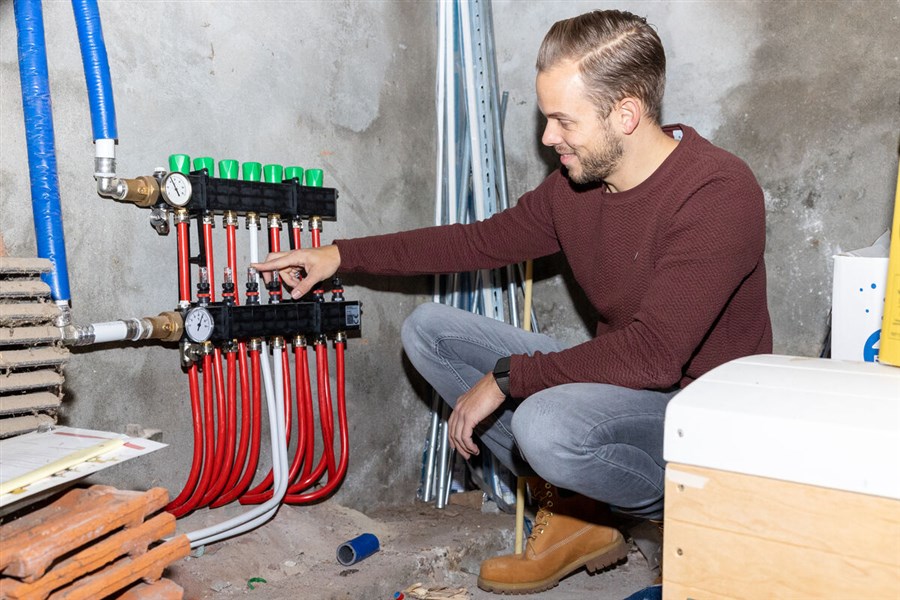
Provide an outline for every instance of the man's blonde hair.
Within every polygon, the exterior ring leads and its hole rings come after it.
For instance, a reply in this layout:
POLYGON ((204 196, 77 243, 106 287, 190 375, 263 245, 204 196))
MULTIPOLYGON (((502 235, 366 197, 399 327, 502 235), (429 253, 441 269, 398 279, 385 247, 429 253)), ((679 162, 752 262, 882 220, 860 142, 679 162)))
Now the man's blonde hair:
POLYGON ((606 117, 618 101, 625 97, 635 97, 643 103, 646 116, 659 123, 665 84, 665 55, 660 38, 646 20, 631 13, 617 10, 598 10, 555 23, 544 38, 537 59, 538 72, 545 72, 564 60, 578 63, 584 83, 601 116, 606 117))

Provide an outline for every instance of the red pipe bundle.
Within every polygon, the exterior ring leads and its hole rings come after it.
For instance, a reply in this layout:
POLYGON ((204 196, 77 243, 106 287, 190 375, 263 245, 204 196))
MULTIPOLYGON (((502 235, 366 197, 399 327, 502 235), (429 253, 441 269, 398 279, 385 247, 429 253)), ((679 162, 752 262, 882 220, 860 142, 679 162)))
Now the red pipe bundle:
MULTIPOLYGON (((244 340, 235 345, 204 352, 200 363, 193 363, 187 368, 193 421, 194 448, 191 468, 183 490, 166 508, 178 518, 200 507, 219 507, 239 499, 241 504, 260 504, 272 498, 272 470, 250 490, 259 463, 261 428, 261 366, 259 346, 248 347, 244 340), (237 398, 239 387, 241 401, 239 410, 237 398), (238 429, 238 409, 241 415, 238 429)), ((335 341, 337 373, 337 414, 340 443, 340 461, 336 464, 334 449, 335 427, 325 338, 315 340, 317 391, 322 444, 321 455, 315 461, 315 427, 311 380, 305 338, 294 339, 294 371, 292 379, 289 355, 284 352, 282 364, 287 438, 288 446, 295 439, 294 454, 289 471, 289 488, 284 501, 295 505, 323 499, 335 491, 345 476, 348 462, 348 438, 344 384, 344 339, 335 341), (327 482, 312 490, 327 472, 327 482)), ((191 302, 189 224, 186 219, 177 224, 179 299, 181 306, 191 302)), ((239 295, 233 292, 233 275, 237 272, 235 218, 226 214, 227 261, 226 284, 231 284, 231 292, 223 292, 224 301, 239 304, 239 295)), ((212 219, 204 219, 201 235, 209 284, 209 300, 215 301, 212 219)), ((280 252, 280 223, 269 223, 269 247, 271 252, 280 252)), ((301 228, 294 222, 289 239, 291 248, 299 248, 301 228)), ((320 246, 320 230, 311 224, 311 246, 320 246)), ((270 301, 280 301, 281 291, 269 290, 270 301)))

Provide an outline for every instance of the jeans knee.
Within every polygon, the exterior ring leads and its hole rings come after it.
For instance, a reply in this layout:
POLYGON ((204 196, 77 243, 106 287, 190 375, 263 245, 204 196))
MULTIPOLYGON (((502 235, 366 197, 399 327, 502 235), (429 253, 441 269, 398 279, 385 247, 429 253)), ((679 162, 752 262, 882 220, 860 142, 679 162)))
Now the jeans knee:
POLYGON ((514 411, 511 422, 511 428, 516 445, 525 459, 534 470, 540 474, 549 468, 543 463, 557 453, 554 440, 547 433, 546 422, 541 417, 537 408, 537 402, 526 400, 514 411))
POLYGON ((408 355, 419 353, 423 345, 427 346, 433 338, 429 333, 430 327, 434 320, 433 313, 434 303, 423 303, 416 307, 413 311, 404 321, 401 327, 401 341, 404 349, 408 355))

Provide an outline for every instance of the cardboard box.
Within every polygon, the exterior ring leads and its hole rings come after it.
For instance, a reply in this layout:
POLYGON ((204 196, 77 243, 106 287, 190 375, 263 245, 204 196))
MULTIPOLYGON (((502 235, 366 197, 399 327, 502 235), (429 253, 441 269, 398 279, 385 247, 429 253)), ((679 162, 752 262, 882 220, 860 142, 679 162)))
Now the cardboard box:
POLYGON ((832 309, 831 359, 873 362, 877 360, 885 299, 890 232, 886 232, 870 247, 834 256, 834 268, 832 309))

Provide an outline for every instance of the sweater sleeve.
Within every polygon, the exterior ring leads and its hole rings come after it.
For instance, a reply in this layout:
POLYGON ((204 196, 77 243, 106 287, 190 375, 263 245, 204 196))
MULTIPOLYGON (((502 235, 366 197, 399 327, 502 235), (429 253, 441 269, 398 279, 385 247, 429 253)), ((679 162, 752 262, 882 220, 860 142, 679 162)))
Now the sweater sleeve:
POLYGON ((739 287, 761 263, 765 244, 765 211, 761 190, 749 170, 744 168, 712 178, 683 201, 667 226, 662 229, 662 251, 654 266, 646 293, 630 321, 591 340, 560 352, 512 356, 509 388, 513 396, 523 398, 548 387, 573 382, 607 383, 637 389, 668 389, 679 383, 686 365, 716 324, 739 287))
POLYGON ((388 275, 439 274, 500 267, 518 261, 548 255, 559 251, 559 243, 552 223, 551 188, 559 182, 552 176, 539 187, 521 197, 516 205, 485 220, 473 223, 436 226, 390 234, 335 240, 341 255, 341 271, 388 275))

